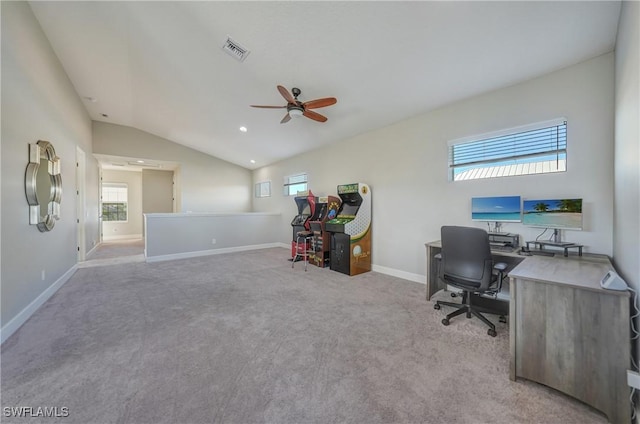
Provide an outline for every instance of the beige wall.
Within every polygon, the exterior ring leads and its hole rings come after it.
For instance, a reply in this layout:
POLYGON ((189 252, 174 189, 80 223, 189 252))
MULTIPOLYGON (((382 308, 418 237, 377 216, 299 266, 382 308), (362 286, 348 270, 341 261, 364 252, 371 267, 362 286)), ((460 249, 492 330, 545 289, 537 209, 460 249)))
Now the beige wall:
POLYGON ((173 171, 165 171, 145 169, 142 172, 142 182, 143 186, 142 199, 142 213, 169 213, 174 212, 173 207, 173 171))
POLYGON ((103 170, 103 183, 122 183, 127 185, 128 191, 128 214, 126 222, 111 222, 103 221, 103 238, 105 241, 117 239, 122 239, 141 238, 143 233, 143 216, 142 205, 143 193, 142 172, 133 171, 103 170))
POLYGON ((0 2, 1 22, 2 79, 1 86, 2 123, 1 134, 1 320, 3 340, 19 327, 66 279, 75 268, 77 259, 76 166, 76 146, 80 147, 86 154, 86 210, 85 239, 89 242, 98 239, 97 208, 97 163, 92 157, 92 139, 90 118, 33 14, 27 2, 0 2), (61 161, 62 190, 61 217, 51 232, 42 233, 28 223, 28 210, 24 187, 25 169, 28 162, 28 143, 36 143, 40 138, 52 142, 61 161))
MULTIPOLYGON (((450 224, 483 226, 470 220, 470 197, 477 196, 519 195, 526 198, 562 196, 584 198, 585 231, 565 231, 565 239, 585 244, 588 252, 612 254, 613 209, 613 160, 614 54, 610 53, 585 62, 535 79, 458 102, 434 111, 254 171, 253 182, 269 180, 273 182, 272 197, 254 199, 254 210, 281 212, 280 242, 291 242, 290 221, 297 212, 293 198, 282 196, 280 186, 284 176, 306 171, 309 175, 309 188, 317 195, 335 194, 337 184, 362 182, 370 184, 372 196, 372 260, 374 265, 398 270, 421 281, 425 272, 425 242, 440 239, 439 230, 442 225, 450 224), (447 176, 447 141, 464 137, 547 120, 565 116, 568 120, 568 171, 563 173, 456 182, 449 182, 447 176)), ((527 240, 533 240, 540 231, 517 224, 506 224, 503 230, 520 234, 527 240)))
POLYGON ((180 166, 177 177, 179 196, 178 210, 182 212, 249 212, 251 208, 251 197, 253 188, 251 182, 251 171, 241 167, 134 128, 93 121, 93 153, 177 162, 180 166))

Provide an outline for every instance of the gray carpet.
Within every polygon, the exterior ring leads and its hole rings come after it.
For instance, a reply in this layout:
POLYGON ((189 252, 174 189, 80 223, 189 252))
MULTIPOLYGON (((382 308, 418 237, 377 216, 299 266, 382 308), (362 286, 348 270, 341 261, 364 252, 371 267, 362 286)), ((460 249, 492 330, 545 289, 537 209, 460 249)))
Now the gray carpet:
POLYGON ((125 423, 582 423, 605 423, 604 416, 575 400, 543 386, 523 380, 514 383, 508 379, 509 353, 507 324, 498 324, 498 338, 487 337, 485 327, 476 319, 457 318, 447 328, 439 322, 447 310, 436 311, 424 298, 424 285, 372 272, 353 277, 311 266, 306 274, 300 262, 292 269, 285 249, 270 249, 150 264, 138 263, 82 268, 2 346, 2 407, 68 407, 67 418, 2 418, 2 422, 125 423))
POLYGON ((95 250, 88 255, 86 259, 89 260, 103 259, 144 254, 144 239, 133 239, 131 240, 124 240, 104 241, 97 246, 95 250))

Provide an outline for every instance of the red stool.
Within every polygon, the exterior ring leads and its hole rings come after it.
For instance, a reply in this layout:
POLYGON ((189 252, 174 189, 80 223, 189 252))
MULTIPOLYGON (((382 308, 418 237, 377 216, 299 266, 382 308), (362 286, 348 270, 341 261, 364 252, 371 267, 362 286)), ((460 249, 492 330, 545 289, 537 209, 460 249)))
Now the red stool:
POLYGON ((309 244, 313 242, 313 232, 309 231, 301 231, 297 233, 296 239, 295 254, 292 261, 292 268, 294 268, 294 264, 298 258, 302 258, 305 262, 305 272, 307 271, 308 259, 309 248, 309 244))

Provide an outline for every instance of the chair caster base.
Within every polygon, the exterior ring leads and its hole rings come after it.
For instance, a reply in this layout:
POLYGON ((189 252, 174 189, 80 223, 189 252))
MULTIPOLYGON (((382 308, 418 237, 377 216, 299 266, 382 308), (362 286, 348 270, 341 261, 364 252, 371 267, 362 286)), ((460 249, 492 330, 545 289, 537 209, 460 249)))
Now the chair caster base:
POLYGON ((435 305, 434 303, 434 309, 436 310, 440 310, 441 308, 441 306, 440 305, 436 303, 435 305))
POLYGON ((448 326, 450 322, 449 319, 446 318, 441 321, 443 325, 448 326))
POLYGON ((491 329, 490 328, 487 332, 488 335, 492 337, 496 337, 497 336, 497 332, 495 330, 491 329))
POLYGON ((506 317, 504 316, 500 316, 499 318, 499 322, 502 323, 506 323, 507 321, 506 317))

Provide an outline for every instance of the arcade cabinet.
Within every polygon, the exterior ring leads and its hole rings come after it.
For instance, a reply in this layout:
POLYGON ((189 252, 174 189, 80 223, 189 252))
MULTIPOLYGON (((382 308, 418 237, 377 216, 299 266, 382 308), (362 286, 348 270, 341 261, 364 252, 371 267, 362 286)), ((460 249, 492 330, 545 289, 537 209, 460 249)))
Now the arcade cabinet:
POLYGON ((310 231, 309 221, 316 212, 316 199, 310 190, 303 192, 298 192, 298 195, 294 199, 298 210, 298 214, 293 219, 291 223, 292 229, 291 258, 296 258, 296 253, 304 250, 308 250, 310 246, 297 246, 297 234, 301 231, 310 231))
POLYGON ((317 217, 312 217, 309 221, 310 229, 313 233, 313 239, 309 258, 309 262, 319 267, 323 268, 329 265, 330 261, 330 233, 325 230, 325 225, 327 221, 336 218, 341 205, 340 198, 333 196, 326 196, 324 197, 319 197, 316 205, 317 217))
POLYGON ((330 244, 330 269, 352 276, 371 270, 371 193, 368 185, 363 183, 338 185, 338 194, 342 201, 342 205, 336 218, 326 222, 325 229, 331 233, 330 244))

